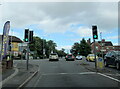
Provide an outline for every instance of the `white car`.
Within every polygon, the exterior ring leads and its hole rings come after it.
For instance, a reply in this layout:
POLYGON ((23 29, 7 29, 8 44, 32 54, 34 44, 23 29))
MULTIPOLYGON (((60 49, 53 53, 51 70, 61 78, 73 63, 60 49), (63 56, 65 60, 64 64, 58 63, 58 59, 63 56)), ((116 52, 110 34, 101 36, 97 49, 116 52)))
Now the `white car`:
POLYGON ((82 60, 82 56, 81 55, 77 55, 79 56, 76 56, 76 60, 82 60))
POLYGON ((53 61, 51 60, 56 61, 54 60, 58 61, 59 60, 58 55, 57 53, 52 53, 51 55, 50 53, 49 60, 49 61, 53 61))

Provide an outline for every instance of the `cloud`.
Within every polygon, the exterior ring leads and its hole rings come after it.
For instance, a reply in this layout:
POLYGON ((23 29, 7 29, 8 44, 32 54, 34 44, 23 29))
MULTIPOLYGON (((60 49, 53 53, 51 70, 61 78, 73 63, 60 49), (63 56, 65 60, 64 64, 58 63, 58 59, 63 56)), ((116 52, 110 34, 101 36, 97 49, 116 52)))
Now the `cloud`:
MULTIPOLYGON (((0 16, 0 20, 1 20, 0 24, 0 28, 2 27, 2 23, 3 24, 8 20, 12 21, 11 22, 11 28, 25 28, 25 26, 34 24, 38 24, 40 29, 41 29, 48 33, 58 32, 62 32, 63 33, 69 30, 71 31, 72 29, 70 28, 71 24, 84 24, 89 27, 93 24, 97 24, 97 25, 101 32, 102 31, 108 31, 117 27, 118 23, 117 24, 118 16, 118 3, 110 2, 84 2, 86 3, 82 2, 43 2, 37 3, 39 2, 33 3, 28 2, 26 3, 24 2, 20 3, 16 3, 12 2, 14 3, 4 3, 1 5, 0 6, 0 11, 2 8, 2 16, 0 16)), ((79 30, 76 31, 83 36, 90 35, 89 32, 88 34, 90 28, 80 27, 79 30), (85 30, 82 30, 83 29, 85 30), (87 32, 84 32, 85 31, 87 32)))
POLYGON ((16 36, 19 38, 21 38, 22 41, 23 36, 24 38, 23 34, 20 34, 20 33, 16 31, 10 30, 9 35, 16 36))
POLYGON ((118 46, 118 43, 113 43, 114 46, 118 46))
POLYGON ((112 40, 116 39, 120 39, 120 35, 118 36, 114 36, 106 37, 106 39, 114 39, 112 40))
POLYGON ((63 46, 55 47, 59 50, 61 50, 63 48, 66 50, 70 50, 72 46, 70 45, 65 45, 67 46, 63 46))
POLYGON ((76 32, 78 34, 82 37, 88 37, 92 36, 92 32, 91 28, 90 28, 83 26, 84 27, 79 27, 76 32))

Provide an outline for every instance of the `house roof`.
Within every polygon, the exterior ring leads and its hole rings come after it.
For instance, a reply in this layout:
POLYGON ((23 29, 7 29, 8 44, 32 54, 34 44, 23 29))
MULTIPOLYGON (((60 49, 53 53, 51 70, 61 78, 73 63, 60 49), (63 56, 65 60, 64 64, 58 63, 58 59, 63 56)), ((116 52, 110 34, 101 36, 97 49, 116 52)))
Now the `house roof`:
MULTIPOLYGON (((105 46, 113 46, 112 42, 110 41, 104 41, 106 42, 102 42, 104 45, 105 46)), ((101 45, 101 41, 98 41, 99 45, 100 43, 101 45)))
MULTIPOLYGON (((106 42, 102 42, 103 45, 104 43, 104 46, 113 46, 112 42, 110 41, 104 41, 106 42)), ((98 42, 101 46, 101 42, 102 41, 97 41, 97 44, 98 42)), ((93 44, 95 42, 90 43, 93 44)))
MULTIPOLYGON (((23 41, 19 38, 15 36, 9 36, 9 40, 11 43, 11 39, 12 39, 12 43, 13 42, 23 43, 23 41)), ((0 42, 2 42, 2 35, 0 35, 0 42)))

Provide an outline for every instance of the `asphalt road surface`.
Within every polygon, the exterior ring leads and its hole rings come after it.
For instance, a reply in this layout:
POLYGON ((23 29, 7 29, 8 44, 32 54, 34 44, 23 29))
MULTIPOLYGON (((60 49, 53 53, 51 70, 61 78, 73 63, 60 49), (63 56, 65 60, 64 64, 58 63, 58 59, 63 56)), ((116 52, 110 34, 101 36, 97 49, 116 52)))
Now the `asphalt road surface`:
POLYGON ((49 61, 48 59, 40 60, 36 60, 33 62, 39 64, 39 70, 38 74, 29 81, 25 86, 26 87, 32 87, 34 89, 40 87, 38 88, 43 87, 65 87, 67 88, 72 87, 76 88, 78 87, 95 88, 100 88, 104 89, 102 88, 108 89, 106 88, 111 88, 115 89, 117 87, 119 89, 120 85, 120 81, 115 79, 111 77, 105 76, 104 74, 100 73, 92 72, 86 69, 83 65, 79 65, 81 61, 82 60, 70 61, 66 61, 66 60, 61 58, 59 61, 49 61))

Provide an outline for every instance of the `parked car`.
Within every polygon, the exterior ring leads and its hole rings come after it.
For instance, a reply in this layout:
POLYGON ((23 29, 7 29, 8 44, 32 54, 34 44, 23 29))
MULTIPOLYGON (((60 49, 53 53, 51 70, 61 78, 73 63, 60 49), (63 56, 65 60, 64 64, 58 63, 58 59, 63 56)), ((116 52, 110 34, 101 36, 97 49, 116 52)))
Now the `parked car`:
POLYGON ((117 69, 120 69, 120 51, 109 51, 109 53, 108 51, 104 57, 104 63, 105 67, 108 67, 110 65, 116 66, 117 69))
POLYGON ((49 55, 49 61, 58 61, 59 60, 58 55, 57 53, 53 53, 49 55))
POLYGON ((74 61, 75 59, 75 57, 71 54, 69 54, 65 57, 66 61, 74 61))
POLYGON ((76 60, 82 60, 82 56, 81 55, 77 55, 76 58, 76 60))
MULTIPOLYGON (((93 54, 89 54, 86 59, 88 61, 95 61, 95 55, 93 54)), ((96 56, 96 60, 98 58, 97 54, 96 56)))

